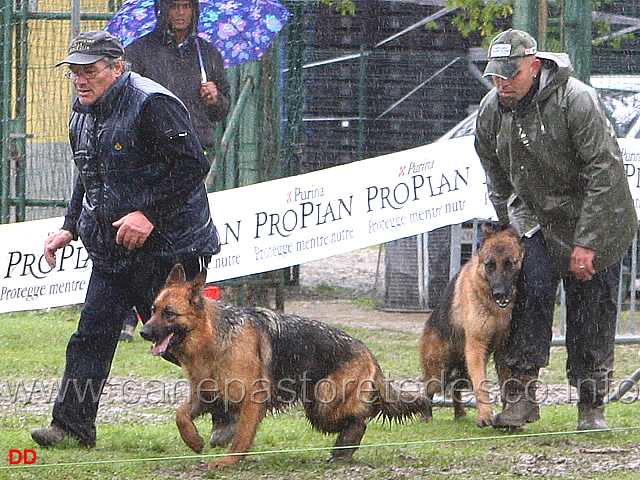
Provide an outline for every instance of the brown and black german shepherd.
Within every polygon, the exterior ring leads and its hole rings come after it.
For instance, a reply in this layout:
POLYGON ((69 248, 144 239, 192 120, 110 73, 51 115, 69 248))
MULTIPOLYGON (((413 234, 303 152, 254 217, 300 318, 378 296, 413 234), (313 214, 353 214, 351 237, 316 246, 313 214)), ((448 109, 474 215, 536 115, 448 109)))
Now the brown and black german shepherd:
MULTIPOLYGON (((486 363, 491 353, 498 357, 508 335, 516 289, 515 285, 521 268, 524 252, 517 232, 513 229, 496 232, 490 223, 482 224, 483 241, 477 253, 462 268, 456 277, 449 284, 440 301, 427 320, 419 344, 420 356, 425 384, 425 394, 430 401, 438 389, 444 394, 446 388, 451 387, 455 418, 465 417, 465 413, 460 394, 470 379, 478 410, 477 423, 480 427, 491 425, 493 416, 486 379, 486 363)), ((500 386, 506 379, 507 373, 498 369, 500 386)), ((433 417, 429 414, 422 418, 429 422, 433 417)))
POLYGON ((191 396, 178 408, 176 420, 179 431, 186 444, 197 453, 201 452, 204 443, 193 422, 194 418, 224 406, 237 421, 229 455, 208 466, 227 466, 237 463, 251 446, 259 424, 268 410, 279 410, 301 401, 312 427, 326 433, 337 433, 338 437, 331 455, 331 460, 350 459, 365 433, 367 420, 377 416, 400 420, 416 415, 424 415, 430 411, 427 399, 421 393, 399 392, 385 379, 375 358, 364 344, 336 328, 313 320, 259 308, 240 308, 202 296, 206 272, 201 273, 192 281, 186 281, 182 266, 176 265, 171 272, 163 289, 154 301, 153 314, 141 331, 142 338, 155 342, 151 352, 158 354, 168 351, 177 357, 191 385, 191 396))

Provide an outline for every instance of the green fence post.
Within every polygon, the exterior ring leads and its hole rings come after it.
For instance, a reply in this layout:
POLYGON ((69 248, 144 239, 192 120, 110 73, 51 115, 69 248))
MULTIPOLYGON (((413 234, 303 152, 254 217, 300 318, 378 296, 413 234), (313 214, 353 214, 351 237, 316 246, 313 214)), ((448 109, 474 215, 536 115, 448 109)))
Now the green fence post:
POLYGON ((12 37, 13 31, 12 26, 13 0, 2 0, 2 14, 1 18, 2 26, 2 51, 0 61, 1 86, 0 99, 0 104, 1 108, 0 115, 1 134, 0 143, 1 147, 0 170, 0 223, 8 223, 10 219, 9 203, 10 157, 9 151, 10 131, 11 99, 11 85, 12 37))
POLYGON ((538 39, 539 33, 539 0, 514 0, 513 28, 526 31, 535 38, 538 39))
POLYGON ((29 32, 28 27, 28 0, 20 0, 16 26, 15 27, 16 48, 15 48, 16 90, 15 117, 12 121, 13 127, 10 132, 11 140, 10 146, 12 158, 15 164, 15 192, 17 199, 15 213, 16 221, 24 221, 26 217, 26 172, 27 168, 26 147, 27 85, 28 43, 29 32))
POLYGON ((591 75, 592 39, 592 0, 565 0, 563 12, 564 16, 562 24, 565 31, 564 40, 564 48, 571 60, 574 70, 574 75, 582 81, 588 83, 591 75))
POLYGON ((284 128, 284 139, 282 147, 284 167, 283 175, 288 176, 300 173, 300 167, 298 154, 304 107, 303 93, 304 89, 304 40, 305 36, 304 25, 304 17, 306 10, 306 2, 287 0, 284 5, 289 9, 291 17, 286 28, 286 42, 284 58, 286 62, 286 73, 284 79, 286 98, 284 99, 286 116, 284 128))
POLYGON ((282 177, 283 167, 281 163, 281 105, 280 96, 282 91, 280 57, 280 47, 277 40, 270 47, 265 54, 261 63, 262 67, 262 92, 263 96, 262 121, 262 129, 263 133, 261 137, 263 164, 262 180, 270 180, 282 177))
POLYGON ((358 113, 358 156, 357 160, 362 160, 365 156, 364 151, 366 139, 365 120, 367 116, 366 103, 367 60, 366 49, 365 45, 360 45, 359 72, 359 90, 358 113))
MULTIPOLYGON (((262 109, 262 97, 264 93, 260 88, 256 88, 251 96, 247 97, 238 131, 237 165, 238 181, 238 186, 252 185, 263 180, 262 171, 263 164, 262 159, 262 124, 263 120, 262 109)), ((254 61, 242 65, 243 76, 253 77, 256 85, 262 85, 262 66, 260 61, 254 61)))
POLYGON ((225 173, 223 168, 229 162, 224 162, 232 144, 236 140, 239 123, 242 118, 244 106, 247 100, 254 90, 254 82, 252 76, 247 76, 244 81, 239 93, 238 98, 229 117, 221 139, 218 143, 214 159, 207 181, 207 183, 217 190, 237 186, 233 185, 217 184, 218 180, 224 180, 225 173))

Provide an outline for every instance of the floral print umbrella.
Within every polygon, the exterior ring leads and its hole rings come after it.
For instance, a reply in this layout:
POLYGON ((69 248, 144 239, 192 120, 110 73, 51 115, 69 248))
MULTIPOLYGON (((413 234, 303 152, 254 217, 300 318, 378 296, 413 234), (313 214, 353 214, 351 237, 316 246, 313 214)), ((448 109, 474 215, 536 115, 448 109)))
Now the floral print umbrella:
MULTIPOLYGON (((267 49, 278 33, 282 30, 290 15, 287 9, 276 0, 206 0, 199 3, 200 13, 198 36, 212 43, 220 51, 226 68, 232 66, 258 59, 267 49)), ((119 38, 125 47, 138 38, 151 32, 155 28, 156 20, 154 0, 127 0, 105 27, 106 31, 119 38)))

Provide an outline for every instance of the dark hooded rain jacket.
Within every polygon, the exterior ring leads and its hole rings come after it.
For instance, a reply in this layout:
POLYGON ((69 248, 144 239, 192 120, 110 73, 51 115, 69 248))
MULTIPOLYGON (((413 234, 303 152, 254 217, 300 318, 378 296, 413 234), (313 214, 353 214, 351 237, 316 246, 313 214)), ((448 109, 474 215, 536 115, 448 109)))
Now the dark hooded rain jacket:
POLYGON ((607 118, 602 103, 595 90, 571 76, 571 65, 567 55, 538 52, 542 65, 538 90, 527 105, 512 111, 499 107, 497 89, 492 89, 482 100, 477 120, 475 147, 487 175, 490 198, 501 221, 514 223, 523 235, 540 224, 550 252, 561 274, 568 270, 571 252, 576 245, 596 250, 595 269, 600 270, 618 261, 627 249, 637 231, 637 219, 614 129, 607 118))
POLYGON ((181 48, 177 45, 174 35, 170 32, 167 18, 168 6, 171 0, 157 0, 155 5, 158 22, 154 31, 138 39, 126 48, 124 57, 131 65, 131 70, 151 79, 167 88, 181 99, 190 113, 195 129, 204 148, 210 150, 215 147, 217 137, 212 122, 220 122, 226 118, 231 104, 231 91, 229 82, 225 72, 222 57, 216 48, 205 40, 199 39, 195 35, 199 14, 198 2, 192 0, 194 5, 193 31, 181 48), (196 40, 200 47, 208 81, 214 81, 218 90, 218 101, 212 105, 207 105, 200 96, 201 77, 199 57, 195 44, 196 40))

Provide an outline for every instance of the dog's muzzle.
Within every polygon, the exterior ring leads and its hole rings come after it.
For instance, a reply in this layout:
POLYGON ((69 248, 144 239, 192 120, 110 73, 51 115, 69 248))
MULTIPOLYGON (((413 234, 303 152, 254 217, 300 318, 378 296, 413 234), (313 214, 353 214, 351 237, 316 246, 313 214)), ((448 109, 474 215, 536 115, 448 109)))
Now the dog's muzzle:
POLYGON ((174 333, 166 331, 164 335, 159 335, 154 329, 147 325, 141 329, 140 334, 143 339, 149 341, 154 342, 150 350, 153 355, 161 355, 167 351, 171 344, 171 340, 174 338, 174 333))

